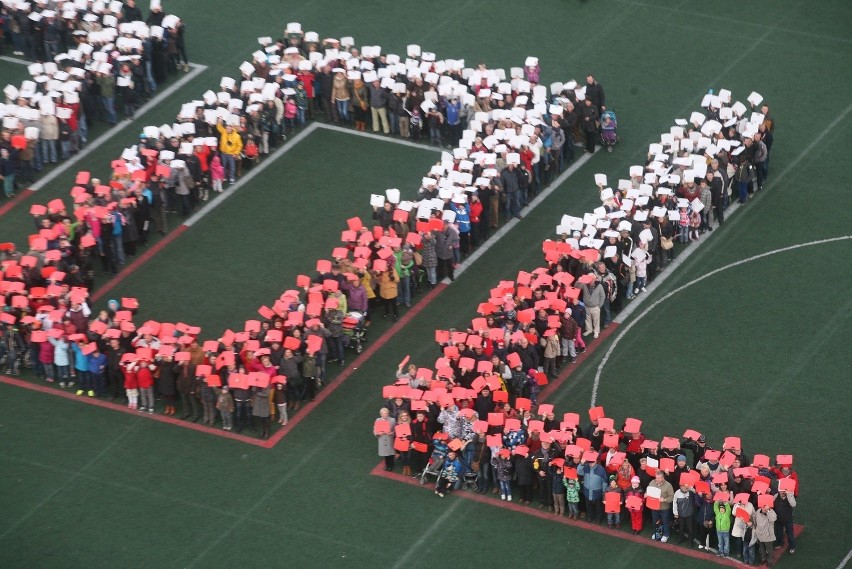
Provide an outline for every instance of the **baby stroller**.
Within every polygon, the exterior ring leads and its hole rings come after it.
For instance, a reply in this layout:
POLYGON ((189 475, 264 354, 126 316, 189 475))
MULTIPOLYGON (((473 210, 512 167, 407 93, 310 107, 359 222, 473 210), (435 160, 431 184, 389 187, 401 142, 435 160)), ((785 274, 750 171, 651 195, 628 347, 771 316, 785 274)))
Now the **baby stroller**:
POLYGON ((617 119, 614 112, 607 110, 602 113, 600 118, 601 128, 601 143, 607 150, 607 152, 612 152, 614 145, 618 143, 617 126, 617 119))
POLYGON ((441 475, 444 461, 448 452, 446 447, 441 448, 436 447, 433 451, 427 464, 420 476, 420 484, 423 485, 426 483, 428 477, 435 477, 436 484, 441 475))
POLYGON ((363 313, 356 311, 350 311, 344 319, 342 324, 344 336, 346 337, 346 345, 353 347, 357 353, 363 352, 363 346, 366 342, 366 330, 365 323, 366 319, 363 313))

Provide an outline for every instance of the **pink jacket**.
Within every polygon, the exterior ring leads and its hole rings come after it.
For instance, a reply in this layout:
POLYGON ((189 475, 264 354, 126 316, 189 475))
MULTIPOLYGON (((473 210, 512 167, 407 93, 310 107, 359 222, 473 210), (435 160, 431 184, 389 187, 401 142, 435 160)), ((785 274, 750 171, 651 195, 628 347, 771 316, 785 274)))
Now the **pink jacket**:
POLYGON ((285 104, 284 117, 290 119, 295 117, 297 113, 297 106, 293 100, 288 100, 285 104))
POLYGON ((221 159, 217 154, 211 162, 210 166, 211 180, 223 180, 225 174, 221 159))

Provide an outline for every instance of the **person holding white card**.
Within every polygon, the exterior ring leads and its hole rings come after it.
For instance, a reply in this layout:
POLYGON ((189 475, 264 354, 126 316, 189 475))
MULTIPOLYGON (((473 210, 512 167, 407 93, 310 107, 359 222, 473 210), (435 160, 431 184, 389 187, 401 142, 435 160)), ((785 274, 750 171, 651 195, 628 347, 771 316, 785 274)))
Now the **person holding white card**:
POLYGON ((646 491, 646 497, 651 497, 659 500, 659 509, 651 509, 652 519, 655 529, 652 535, 652 539, 658 539, 664 543, 668 541, 670 534, 670 527, 672 512, 672 505, 674 497, 674 491, 672 486, 665 478, 664 473, 661 469, 657 469, 654 480, 650 483, 646 491))

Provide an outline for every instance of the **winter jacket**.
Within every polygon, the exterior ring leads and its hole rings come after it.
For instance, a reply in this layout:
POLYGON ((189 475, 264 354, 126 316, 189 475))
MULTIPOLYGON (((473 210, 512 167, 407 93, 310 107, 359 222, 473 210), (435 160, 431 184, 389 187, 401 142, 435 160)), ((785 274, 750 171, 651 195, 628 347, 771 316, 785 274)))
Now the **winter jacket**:
POLYGON ((693 516, 695 512, 694 494, 690 489, 685 492, 679 489, 674 493, 673 510, 673 514, 676 516, 689 517, 693 516))
POLYGON ((57 366, 66 366, 70 365, 69 350, 69 344, 64 339, 60 338, 58 339, 49 337, 48 339, 54 348, 54 358, 53 363, 57 366))
POLYGON ((584 477, 582 485, 583 493, 587 500, 601 500, 603 496, 603 492, 608 483, 608 478, 604 467, 599 464, 595 464, 591 469, 587 464, 583 464, 577 467, 577 474, 584 477))
POLYGON ((216 126, 220 136, 220 143, 219 147, 222 152, 229 155, 238 156, 242 151, 243 144, 242 139, 239 133, 236 129, 232 129, 229 133, 226 128, 220 124, 216 126))
POLYGON ((714 502, 713 509, 715 516, 715 526, 717 531, 727 532, 731 530, 732 523, 731 522, 731 509, 727 504, 723 504, 719 502, 714 502), (724 506, 724 511, 720 510, 724 506))
POLYGON ((775 535, 774 524, 777 518, 776 512, 772 509, 768 509, 764 512, 762 509, 756 511, 754 515, 755 531, 758 541, 763 542, 775 542, 775 535))
POLYGON ((384 299, 393 299, 397 297, 398 293, 398 289, 399 277, 396 272, 395 268, 389 268, 389 270, 381 273, 376 277, 379 287, 379 296, 384 299))
POLYGON ((793 516, 793 510, 796 505, 796 499, 792 493, 786 493, 786 499, 782 498, 780 494, 776 495, 773 508, 777 516, 778 521, 784 522, 792 520, 793 516))
POLYGON ((580 488, 579 484, 576 480, 568 478, 563 478, 563 482, 566 490, 566 501, 569 503, 578 503, 580 500, 580 488))

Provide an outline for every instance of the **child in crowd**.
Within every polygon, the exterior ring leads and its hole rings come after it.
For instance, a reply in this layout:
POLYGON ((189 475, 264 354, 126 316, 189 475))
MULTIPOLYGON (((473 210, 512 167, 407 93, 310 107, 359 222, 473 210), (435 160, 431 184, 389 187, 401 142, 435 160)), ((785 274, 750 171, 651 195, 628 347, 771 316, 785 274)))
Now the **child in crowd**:
MULTIPOLYGON (((635 535, 641 533, 643 524, 643 508, 641 502, 638 508, 628 508, 631 520, 631 533, 635 535)), ((640 498, 640 500, 644 500, 644 494, 640 486, 640 478, 637 476, 633 476, 630 481, 631 485, 625 492, 625 500, 630 497, 633 496, 640 498)))
POLYGON ((210 164, 210 171, 212 187, 215 192, 220 193, 223 191, 223 183, 225 172, 220 155, 217 152, 213 157, 210 164))
MULTIPOLYGON (((617 483, 617 479, 616 475, 609 475, 609 486, 605 489, 604 494, 616 493, 619 497, 619 503, 623 500, 622 492, 617 483)), ((620 528, 621 522, 621 516, 620 512, 607 512, 607 522, 610 529, 620 528)))
POLYGON ((578 482, 575 478, 565 477, 564 479, 564 483, 566 490, 566 499, 568 507, 569 519, 578 519, 580 512, 579 508, 580 496, 580 488, 578 482))
POLYGON ((222 418, 222 428, 226 431, 231 431, 233 428, 233 415, 235 406, 233 397, 228 386, 226 385, 222 387, 217 399, 216 408, 219 412, 222 418))

